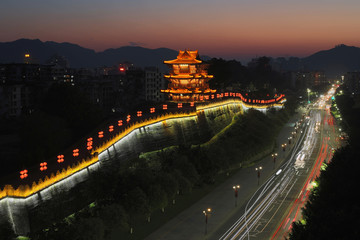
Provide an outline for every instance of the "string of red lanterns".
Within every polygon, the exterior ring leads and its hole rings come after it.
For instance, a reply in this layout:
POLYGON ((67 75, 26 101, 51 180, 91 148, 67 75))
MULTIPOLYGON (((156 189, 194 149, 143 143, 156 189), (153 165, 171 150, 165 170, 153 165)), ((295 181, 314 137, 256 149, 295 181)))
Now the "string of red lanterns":
MULTIPOLYGON (((221 93, 202 96, 199 97, 200 101, 218 98, 219 99, 224 97, 238 97, 244 102, 250 103, 267 104, 274 103, 279 101, 286 95, 282 94, 278 95, 276 94, 274 98, 267 100, 252 99, 244 98, 241 93, 225 92, 227 93, 221 93)), ((93 138, 91 137, 87 139, 87 150, 93 149, 93 138)), ((20 172, 20 178, 23 179, 28 177, 28 171, 29 170, 25 169, 20 172)), ((44 171, 47 170, 47 162, 41 162, 40 165, 40 171, 44 171)), ((57 155, 57 162, 60 163, 64 162, 64 155, 57 155)), ((73 149, 73 157, 79 157, 79 149, 73 149)), ((98 131, 98 138, 104 138, 104 131, 98 131)), ((114 126, 110 124, 109 128, 109 132, 114 132, 114 126)), ((155 113, 156 109, 155 107, 150 107, 150 113, 155 113)), ((163 103, 162 108, 164 110, 168 110, 168 105, 163 103)), ((127 115, 126 122, 129 123, 131 119, 131 115, 127 115)), ((183 103, 178 103, 177 106, 178 109, 183 108, 183 103)), ((142 117, 142 111, 137 111, 137 117, 142 117)), ((118 120, 118 126, 123 126, 123 120, 118 120)), ((194 107, 195 103, 190 101, 190 107, 194 107)), ((248 96, 248 92, 244 95, 248 96)))

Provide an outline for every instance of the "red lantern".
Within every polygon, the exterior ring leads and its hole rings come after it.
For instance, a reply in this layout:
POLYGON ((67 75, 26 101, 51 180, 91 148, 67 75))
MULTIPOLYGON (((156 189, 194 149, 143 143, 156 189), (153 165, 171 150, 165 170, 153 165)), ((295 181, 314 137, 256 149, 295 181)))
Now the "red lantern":
POLYGON ((167 110, 167 105, 163 105, 163 110, 167 110))
POLYGON ((27 177, 28 177, 28 173, 27 175, 28 171, 28 170, 25 169, 25 170, 20 171, 20 178, 23 179, 27 177))
POLYGON ((206 100, 209 100, 209 96, 207 94, 205 97, 206 100))
POLYGON ((79 149, 74 149, 73 152, 73 156, 75 157, 79 156, 79 149))
POLYGON ((109 132, 110 132, 114 131, 114 127, 115 126, 111 125, 109 127, 109 132))
POLYGON ((58 155, 57 157, 57 159, 58 157, 57 162, 60 163, 64 162, 64 155, 58 155))
POLYGON ((87 150, 91 150, 92 149, 93 139, 94 138, 88 138, 87 141, 87 150))
POLYGON ((126 121, 129 122, 131 119, 131 115, 127 115, 127 117, 126 121))
POLYGON ((211 95, 211 99, 214 99, 214 95, 211 95))
POLYGON ((200 101, 203 101, 203 96, 200 96, 200 101))
POLYGON ((40 163, 40 171, 48 170, 47 169, 47 162, 44 162, 40 163))
POLYGON ((103 138, 104 137, 104 133, 105 132, 101 131, 99 132, 98 133, 98 138, 103 138))
POLYGON ((182 108, 182 103, 178 103, 178 108, 182 108))
POLYGON ((142 116, 142 111, 137 111, 137 116, 140 117, 142 116))
POLYGON ((150 113, 154 113, 155 112, 155 108, 150 108, 150 113))
POLYGON ((229 95, 229 93, 225 93, 225 97, 228 97, 229 95))
POLYGON ((190 105, 190 107, 194 107, 194 102, 191 102, 190 105))

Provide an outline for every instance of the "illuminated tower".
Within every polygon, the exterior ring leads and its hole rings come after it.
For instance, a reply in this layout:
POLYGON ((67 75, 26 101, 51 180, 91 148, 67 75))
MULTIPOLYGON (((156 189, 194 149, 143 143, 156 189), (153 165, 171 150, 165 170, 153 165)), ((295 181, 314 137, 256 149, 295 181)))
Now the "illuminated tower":
POLYGON ((169 75, 163 75, 170 82, 168 85, 168 89, 161 91, 169 95, 170 100, 178 102, 198 101, 204 96, 216 92, 216 90, 210 90, 208 82, 214 76, 208 75, 207 70, 207 64, 203 64, 199 57, 197 50, 193 51, 186 50, 182 52, 180 49, 177 59, 166 61, 163 62, 168 65, 170 69, 169 75))

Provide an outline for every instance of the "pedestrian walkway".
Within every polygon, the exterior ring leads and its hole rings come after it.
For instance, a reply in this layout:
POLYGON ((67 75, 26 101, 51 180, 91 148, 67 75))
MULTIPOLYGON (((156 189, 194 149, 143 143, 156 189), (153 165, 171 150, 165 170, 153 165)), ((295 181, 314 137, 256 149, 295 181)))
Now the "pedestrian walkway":
MULTIPOLYGON (((223 183, 218 186, 211 192, 190 207, 179 214, 147 237, 146 240, 162 240, 169 239, 173 240, 210 239, 218 239, 223 231, 223 224, 231 219, 243 215, 242 207, 256 190, 258 186, 258 176, 255 167, 262 166, 260 180, 260 184, 266 179, 275 171, 272 157, 268 156, 259 161, 252 167, 245 168, 241 169, 223 183), (235 208, 235 201, 233 185, 240 185, 237 200, 237 205, 235 208), (208 220, 206 225, 204 212, 203 211, 211 207, 211 212, 208 216, 208 220), (205 236, 205 228, 207 228, 207 233, 205 236)), ((277 139, 277 151, 278 155, 276 167, 280 166, 281 161, 285 158, 285 154, 290 151, 283 152, 281 145, 288 142, 288 138, 294 130, 294 124, 301 118, 301 113, 298 113, 290 119, 290 120, 282 129, 277 139)))

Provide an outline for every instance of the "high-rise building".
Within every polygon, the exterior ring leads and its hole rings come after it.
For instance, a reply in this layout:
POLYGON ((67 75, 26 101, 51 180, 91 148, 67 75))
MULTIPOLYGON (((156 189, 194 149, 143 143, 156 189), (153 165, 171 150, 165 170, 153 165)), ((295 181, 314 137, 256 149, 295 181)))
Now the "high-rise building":
POLYGON ((160 102, 165 100, 164 95, 161 91, 162 88, 163 90, 166 86, 166 81, 163 76, 163 74, 158 68, 154 67, 149 67, 145 68, 145 100, 148 101, 160 102))
POLYGON ((217 92, 209 88, 208 82, 213 76, 207 74, 207 64, 205 64, 200 60, 199 55, 197 50, 193 51, 188 50, 182 51, 180 49, 177 59, 166 61, 163 62, 170 67, 170 71, 169 75, 164 75, 165 79, 170 81, 166 90, 161 90, 161 92, 167 93, 170 100, 178 102, 182 102, 199 101, 205 95, 217 92))

